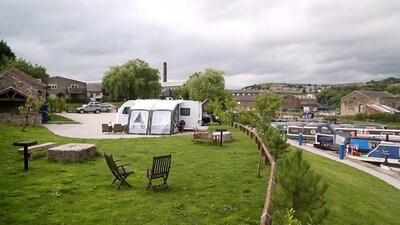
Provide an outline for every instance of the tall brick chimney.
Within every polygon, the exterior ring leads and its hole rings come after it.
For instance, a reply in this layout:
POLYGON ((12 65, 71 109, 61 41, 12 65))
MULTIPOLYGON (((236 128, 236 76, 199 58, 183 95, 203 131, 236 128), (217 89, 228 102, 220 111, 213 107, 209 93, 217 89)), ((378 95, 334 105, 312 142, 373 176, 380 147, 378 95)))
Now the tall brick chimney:
POLYGON ((163 64, 163 82, 167 82, 167 64, 165 61, 163 64))

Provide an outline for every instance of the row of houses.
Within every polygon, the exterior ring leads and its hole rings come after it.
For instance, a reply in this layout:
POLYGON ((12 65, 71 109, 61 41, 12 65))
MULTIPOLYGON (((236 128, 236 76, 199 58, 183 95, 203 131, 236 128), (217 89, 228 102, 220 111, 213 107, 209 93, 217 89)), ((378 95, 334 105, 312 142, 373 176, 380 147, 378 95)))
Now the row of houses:
POLYGON ((48 90, 47 92, 50 97, 59 97, 57 98, 63 97, 69 102, 78 102, 85 103, 91 99, 102 100, 104 91, 100 82, 94 83, 88 83, 75 80, 59 76, 54 77, 50 77, 48 83, 48 90))

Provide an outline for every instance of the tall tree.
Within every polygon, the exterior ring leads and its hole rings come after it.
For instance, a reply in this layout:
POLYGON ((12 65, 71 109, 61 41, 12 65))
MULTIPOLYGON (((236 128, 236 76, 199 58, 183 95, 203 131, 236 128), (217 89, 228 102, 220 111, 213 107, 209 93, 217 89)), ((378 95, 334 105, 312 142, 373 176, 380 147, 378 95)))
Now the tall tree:
POLYGON ((143 99, 154 98, 159 98, 161 91, 161 85, 159 79, 159 70, 149 67, 148 63, 140 59, 134 59, 136 60, 131 60, 124 64, 120 66, 119 65, 110 67, 110 70, 106 72, 103 78, 102 83, 105 90, 109 93, 111 98, 116 100, 123 99, 135 99, 139 98, 143 99))
POLYGON ((3 64, 4 65, 6 58, 8 59, 15 60, 16 56, 15 55, 12 51, 11 49, 4 40, 1 40, 0 43, 0 68, 3 64))
POLYGON ((287 143, 287 139, 284 134, 282 134, 279 130, 272 127, 270 128, 269 128, 264 138, 269 151, 274 159, 275 163, 277 161, 285 154, 289 151, 289 146, 291 146, 287 143))
POLYGON ((16 57, 14 53, 13 53, 11 49, 4 40, 0 40, 0 71, 6 69, 15 68, 19 69, 35 78, 41 79, 41 81, 47 84, 49 77, 49 76, 46 72, 46 68, 42 66, 36 65, 38 64, 33 65, 28 61, 25 60, 21 58, 20 59, 16 59, 16 57))
POLYGON ((211 69, 206 69, 202 72, 197 72, 191 75, 189 79, 177 93, 183 95, 187 96, 189 100, 202 101, 208 99, 216 104, 209 105, 206 110, 214 112, 219 110, 219 112, 228 110, 233 109, 237 102, 232 101, 232 97, 229 92, 225 89, 225 85, 224 72, 219 70, 211 69))
POLYGON ((270 91, 262 93, 254 99, 254 103, 255 111, 259 118, 256 122, 256 128, 261 137, 267 134, 267 130, 268 130, 271 124, 273 118, 275 118, 276 114, 276 110, 280 107, 283 101, 283 99, 277 95, 270 91))
POLYGON ((282 161, 280 161, 277 171, 277 184, 274 192, 272 201, 273 207, 273 220, 281 221, 286 209, 291 209, 295 210, 294 217, 299 220, 303 224, 312 221, 313 224, 321 224, 323 220, 328 214, 329 211, 326 205, 325 195, 328 185, 320 179, 322 178, 312 170, 310 164, 302 158, 302 151, 298 150, 290 154, 286 154, 282 161))
POLYGON ((209 99, 213 101, 217 100, 221 102, 227 98, 230 97, 229 93, 225 89, 225 85, 224 72, 212 69, 207 69, 203 72, 198 72, 191 75, 188 81, 184 85, 188 90, 189 94, 189 98, 192 100, 202 101, 206 99, 209 99))
POLYGON ((14 60, 9 58, 5 58, 4 63, 1 67, 0 65, 0 70, 15 68, 19 69, 24 72, 33 77, 39 79, 44 83, 48 83, 49 76, 46 71, 46 68, 37 64, 33 65, 29 62, 21 58, 16 60, 14 60))

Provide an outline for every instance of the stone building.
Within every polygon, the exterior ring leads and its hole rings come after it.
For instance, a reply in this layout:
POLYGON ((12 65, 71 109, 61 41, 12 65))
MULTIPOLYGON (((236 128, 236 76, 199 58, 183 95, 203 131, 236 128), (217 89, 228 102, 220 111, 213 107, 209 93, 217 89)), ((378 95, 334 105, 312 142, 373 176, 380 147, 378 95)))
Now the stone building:
POLYGON ((48 83, 48 88, 49 88, 48 92, 49 96, 54 97, 59 97, 59 98, 63 97, 66 99, 67 103, 85 103, 88 101, 87 96, 87 84, 84 82, 79 81, 59 76, 54 76, 56 77, 50 77, 48 83))
MULTIPOLYGON (((18 107, 24 105, 28 96, 32 96, 36 100, 40 97, 45 98, 46 94, 46 85, 38 79, 31 76, 18 69, 12 68, 13 69, 4 70, 0 72, 0 122, 13 125, 22 125, 23 123, 22 118, 19 112, 18 107)), ((29 119, 28 124, 41 123, 41 115, 37 112, 33 112, 29 119)))
POLYGON ((356 91, 358 90, 352 92, 341 98, 341 103, 340 107, 341 115, 355 115, 361 113, 371 114, 376 113, 400 113, 400 97, 392 94, 388 92, 366 91, 356 91))
POLYGON ((260 91, 258 90, 227 90, 232 94, 232 98, 236 100, 237 102, 237 106, 235 107, 239 110, 248 110, 253 109, 253 104, 254 98, 258 96, 260 93, 260 91))
POLYGON ((93 100, 101 102, 104 96, 103 89, 101 82, 93 82, 91 83, 87 83, 87 98, 91 101, 93 100))
POLYGON ((319 105, 316 98, 314 94, 288 94, 280 96, 284 99, 284 102, 281 107, 289 111, 301 112, 305 112, 312 111, 319 106, 319 105))

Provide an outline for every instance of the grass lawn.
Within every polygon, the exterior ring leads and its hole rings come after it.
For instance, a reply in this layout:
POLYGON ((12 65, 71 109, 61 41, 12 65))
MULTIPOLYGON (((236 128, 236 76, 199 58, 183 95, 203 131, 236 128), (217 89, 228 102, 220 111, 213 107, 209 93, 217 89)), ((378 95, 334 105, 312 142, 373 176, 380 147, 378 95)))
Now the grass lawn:
MULTIPOLYGON (((263 167, 262 178, 256 178, 258 155, 255 143, 237 129, 233 128, 228 129, 233 133, 234 141, 225 143, 222 148, 208 143, 192 144, 190 135, 155 138, 117 139, 73 139, 56 136, 43 127, 27 127, 25 132, 21 132, 21 128, 0 124, 0 147, 2 154, 0 161, 0 169, 3 173, 0 177, 0 224, 258 224, 264 203, 269 167, 263 167), (23 171, 23 156, 16 153, 17 147, 12 146, 13 141, 34 140, 40 143, 55 141, 61 144, 73 142, 97 144, 99 155, 81 163, 55 162, 46 160, 44 153, 38 153, 29 162, 29 171, 23 171), (151 165, 152 156, 172 153, 172 166, 168 183, 170 188, 156 192, 146 190, 147 182, 145 175, 146 168, 151 165), (130 164, 136 172, 127 179, 133 188, 122 187, 118 192, 111 185, 113 178, 102 156, 102 152, 111 152, 115 158, 130 164)), ((304 156, 330 186, 327 195, 331 212, 324 224, 398 224, 400 196, 400 191, 389 185, 369 175, 339 163, 304 152, 304 156)))

